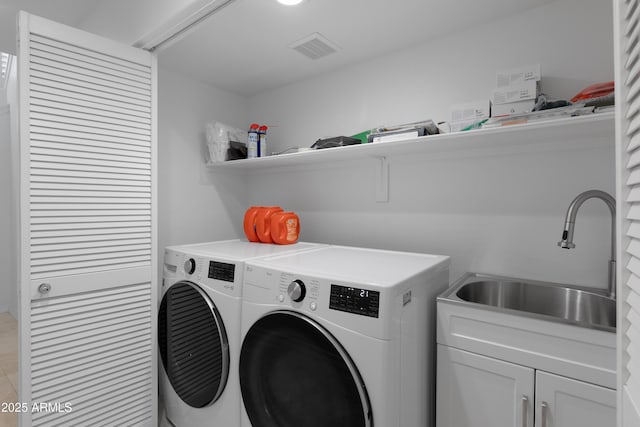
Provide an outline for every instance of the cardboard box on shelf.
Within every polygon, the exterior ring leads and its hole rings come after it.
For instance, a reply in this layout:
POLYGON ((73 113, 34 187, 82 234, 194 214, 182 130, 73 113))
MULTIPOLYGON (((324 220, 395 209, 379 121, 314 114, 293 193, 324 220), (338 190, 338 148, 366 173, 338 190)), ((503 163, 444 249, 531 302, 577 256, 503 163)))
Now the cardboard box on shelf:
POLYGON ((491 97, 493 105, 496 105, 510 103, 528 100, 535 100, 540 91, 540 87, 539 82, 531 80, 520 84, 508 86, 509 87, 496 88, 493 92, 491 97))
POLYGON ((492 117, 496 117, 506 115, 518 114, 528 112, 532 110, 535 105, 535 99, 528 99, 526 100, 513 102, 500 104, 492 104, 492 117))
POLYGON ((530 81, 540 81, 541 77, 540 64, 534 64, 506 70, 498 71, 496 77, 496 85, 498 88, 505 87, 530 81))
POLYGON ((462 104, 456 104, 451 107, 451 115, 450 122, 471 121, 481 120, 490 116, 490 100, 481 100, 462 104))

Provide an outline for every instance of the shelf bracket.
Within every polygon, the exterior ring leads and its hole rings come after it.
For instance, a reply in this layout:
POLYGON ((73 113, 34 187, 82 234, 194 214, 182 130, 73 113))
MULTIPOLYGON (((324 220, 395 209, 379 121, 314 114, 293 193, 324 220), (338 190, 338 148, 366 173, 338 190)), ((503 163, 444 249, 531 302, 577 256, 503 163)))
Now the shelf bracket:
POLYGON ((389 167, 387 159, 385 156, 377 158, 375 183, 376 202, 383 203, 387 203, 389 200, 389 167))

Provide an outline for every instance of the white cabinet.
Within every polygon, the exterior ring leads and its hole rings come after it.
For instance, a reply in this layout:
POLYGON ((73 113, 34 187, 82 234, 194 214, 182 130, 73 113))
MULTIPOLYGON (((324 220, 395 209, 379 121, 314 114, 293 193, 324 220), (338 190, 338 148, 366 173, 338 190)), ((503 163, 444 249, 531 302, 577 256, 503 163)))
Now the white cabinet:
POLYGON ((536 371, 536 392, 535 427, 597 427, 614 426, 616 422, 616 394, 614 390, 540 371, 536 371))
POLYGON ((614 426, 616 418, 615 391, 607 388, 547 373, 530 368, 438 344, 437 399, 436 425, 440 427, 595 427, 614 426))
POLYGON ((532 415, 535 371, 533 369, 441 345, 438 345, 437 356, 438 369, 437 374, 436 415, 438 427, 533 427, 532 415))

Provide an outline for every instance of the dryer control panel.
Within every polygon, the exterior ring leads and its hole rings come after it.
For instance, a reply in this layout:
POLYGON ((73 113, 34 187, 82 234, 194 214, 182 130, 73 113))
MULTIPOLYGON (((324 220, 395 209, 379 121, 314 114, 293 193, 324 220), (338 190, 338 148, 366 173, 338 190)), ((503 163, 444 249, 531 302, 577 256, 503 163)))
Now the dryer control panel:
POLYGON ((243 269, 235 263, 224 260, 211 258, 194 253, 187 253, 177 250, 165 249, 164 266, 164 281, 167 287, 176 281, 185 280, 190 281, 200 286, 204 286, 208 288, 231 296, 240 297, 242 289, 240 285, 243 278, 243 269))
POLYGON ((227 282, 234 282, 235 278, 235 264, 221 262, 209 260, 208 278, 213 279, 219 280, 227 282))

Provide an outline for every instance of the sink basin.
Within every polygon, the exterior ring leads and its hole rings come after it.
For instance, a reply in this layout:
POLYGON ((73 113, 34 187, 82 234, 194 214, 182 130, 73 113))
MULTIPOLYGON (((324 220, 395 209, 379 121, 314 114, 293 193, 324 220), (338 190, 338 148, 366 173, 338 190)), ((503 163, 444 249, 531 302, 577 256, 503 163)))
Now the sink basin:
POLYGON ((481 306, 489 309, 515 311, 528 316, 539 317, 544 319, 576 324, 581 326, 615 332, 616 324, 616 301, 592 290, 564 285, 493 276, 474 274, 466 274, 440 297, 449 300, 481 306))

